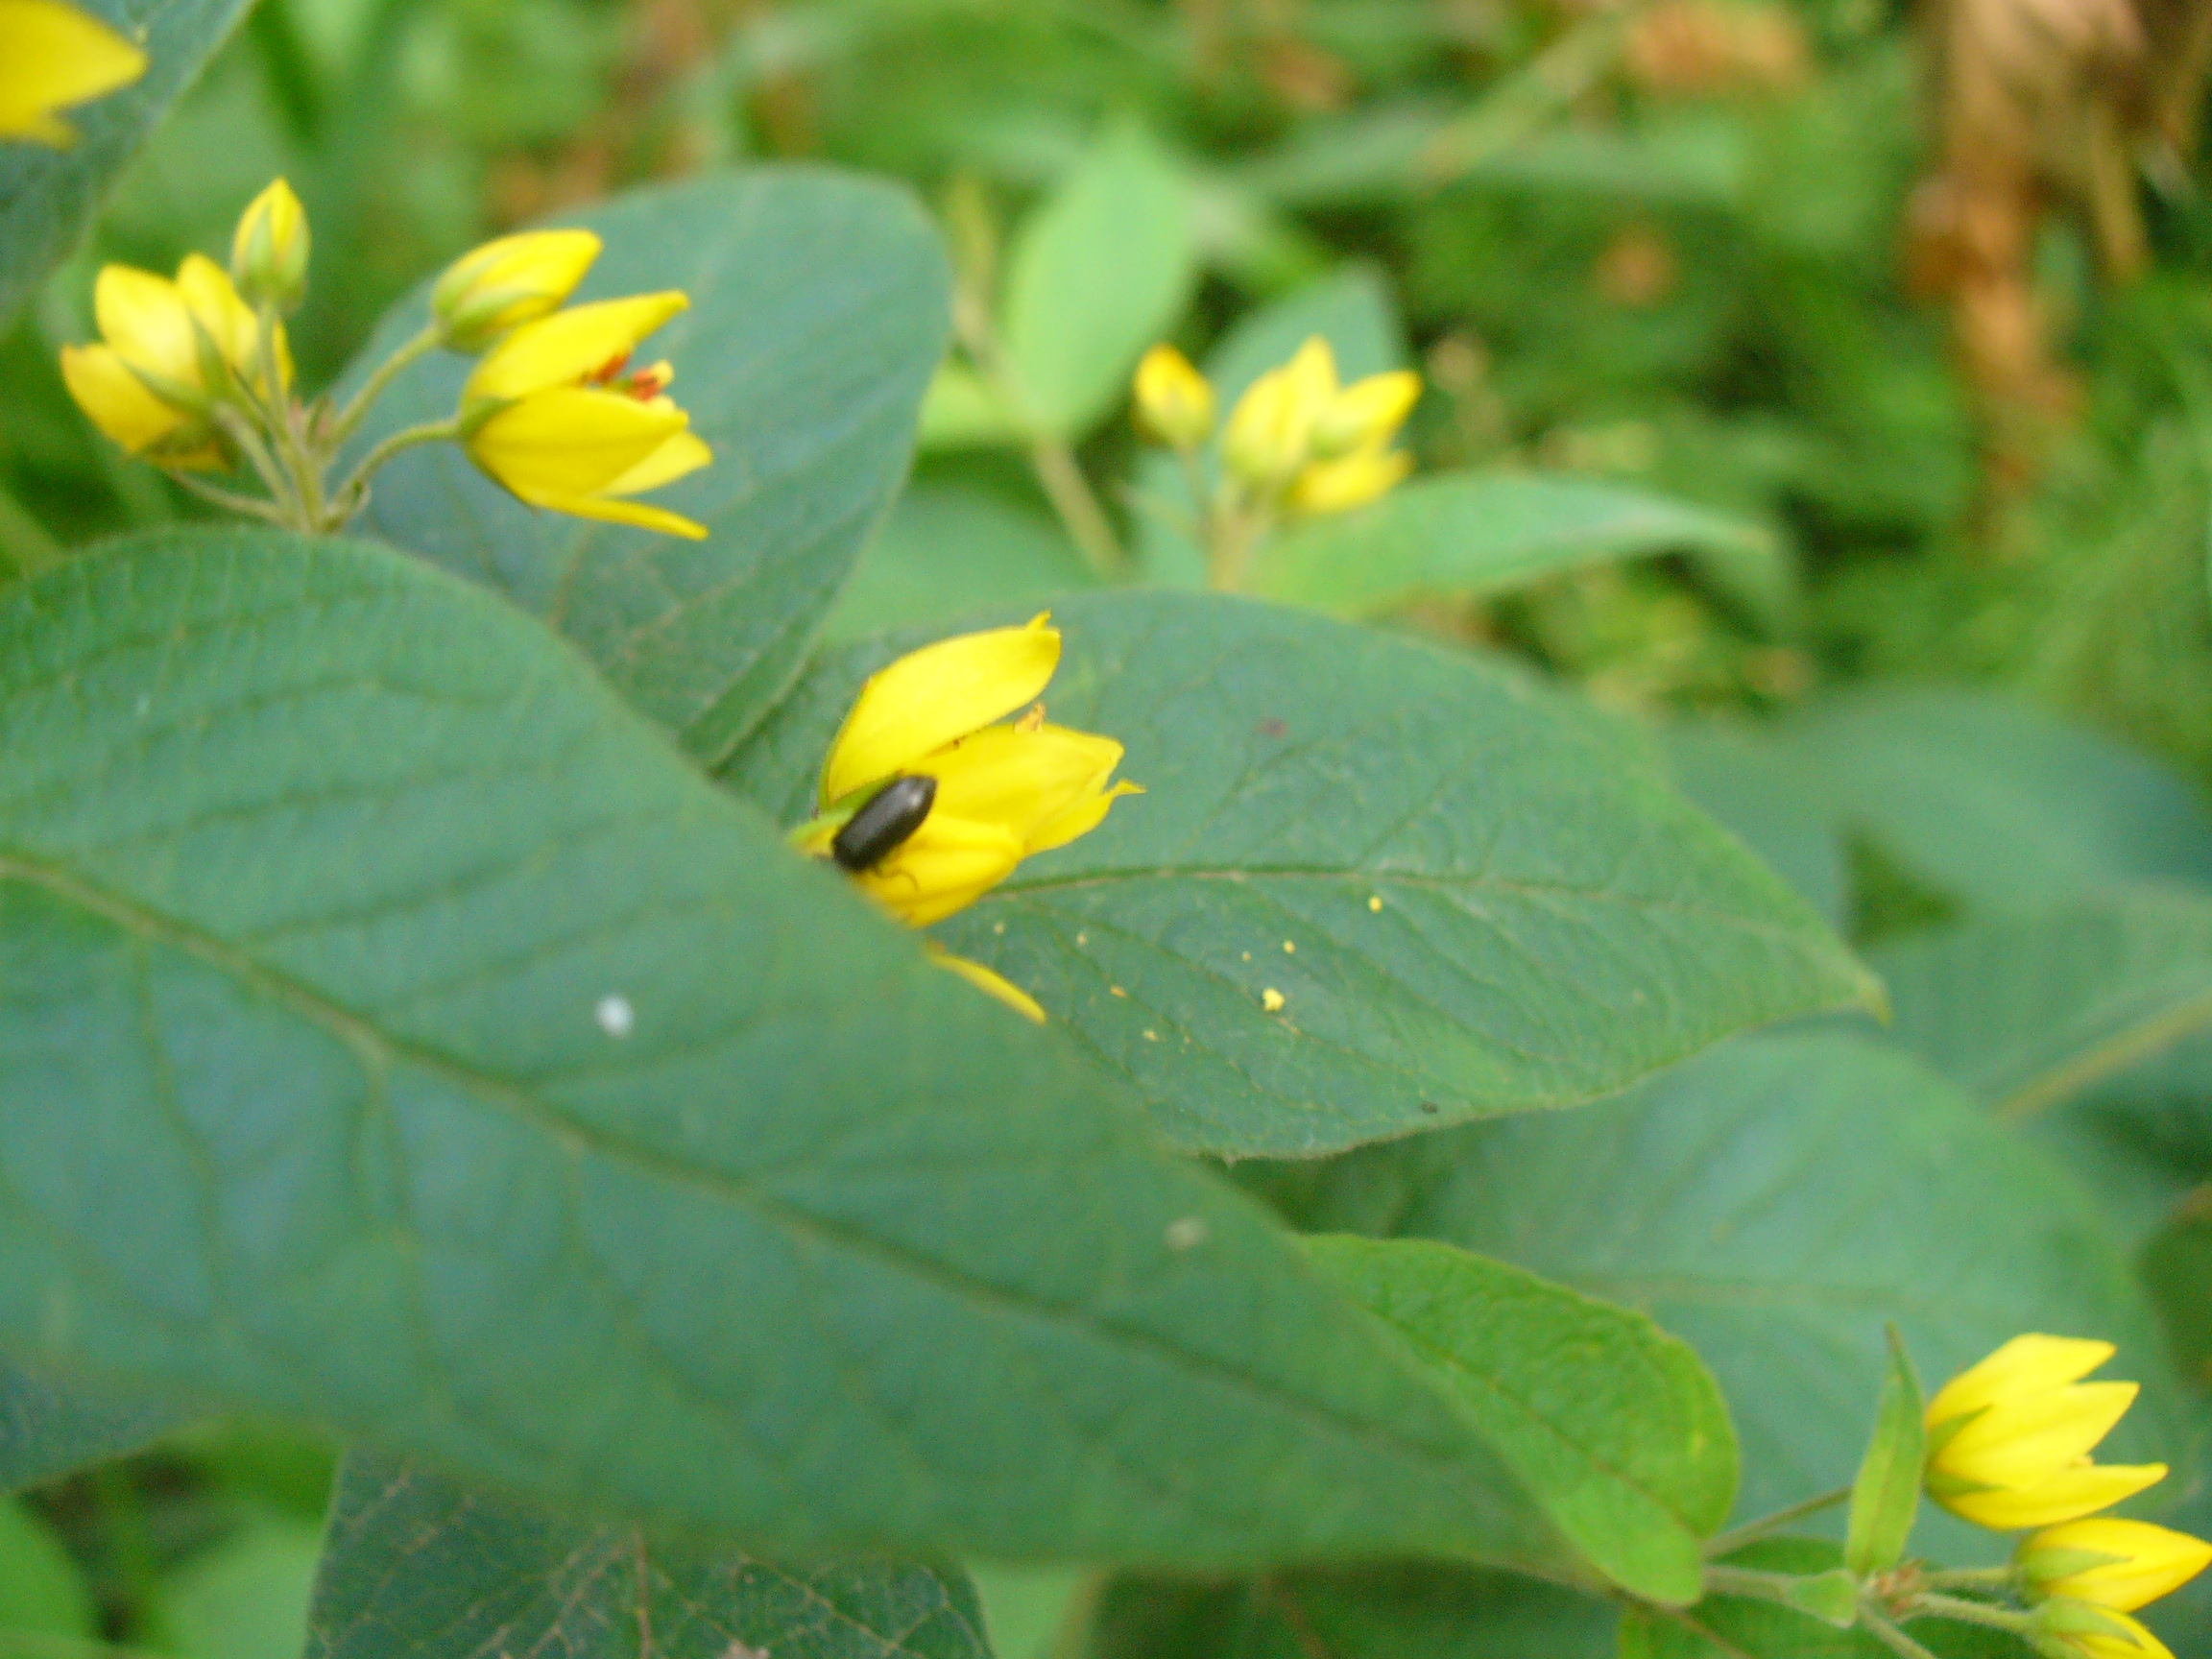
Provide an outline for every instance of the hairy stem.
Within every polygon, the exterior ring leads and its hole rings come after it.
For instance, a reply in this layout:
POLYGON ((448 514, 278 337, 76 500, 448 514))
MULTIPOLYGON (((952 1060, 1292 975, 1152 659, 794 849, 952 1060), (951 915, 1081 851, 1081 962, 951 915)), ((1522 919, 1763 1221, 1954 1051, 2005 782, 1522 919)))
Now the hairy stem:
POLYGON ((397 375, 441 343, 441 332, 434 324, 401 345, 393 355, 372 372, 359 390, 333 421, 326 441, 333 451, 340 446, 358 425, 370 408, 397 375))
POLYGON ((1717 1535, 1707 1542, 1704 1552, 1709 1559, 1724 1556, 1744 1546, 1809 1516, 1847 1503, 1851 1496, 1851 1489, 1845 1486, 1801 1502, 1717 1535))

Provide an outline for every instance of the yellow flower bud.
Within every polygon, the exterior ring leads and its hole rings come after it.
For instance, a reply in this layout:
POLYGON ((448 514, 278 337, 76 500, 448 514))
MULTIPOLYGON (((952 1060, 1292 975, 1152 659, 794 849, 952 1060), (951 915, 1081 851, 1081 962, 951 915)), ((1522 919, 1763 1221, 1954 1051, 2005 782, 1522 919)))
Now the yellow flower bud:
POLYGON ((63 149, 74 143, 77 133, 57 112, 136 82, 148 66, 145 53, 107 25, 58 0, 0 0, 0 139, 26 139, 63 149))
POLYGON ((2212 1564, 2212 1543, 2148 1523, 2105 1517, 2091 1517, 2046 1527, 2024 1540, 2015 1551, 2015 1565, 2022 1577, 2038 1596, 2067 1598, 2128 1613, 2174 1592, 2212 1564))
POLYGON ((294 307, 304 291, 311 237, 304 209, 285 180, 277 178, 246 207, 234 231, 229 273, 239 292, 252 304, 266 302, 284 310, 294 307))
POLYGON ((2160 1640, 2128 1614, 2066 1598, 2047 1599, 2035 1611, 2030 1638, 2040 1652, 2069 1659, 2175 1659, 2172 1652, 2160 1640))
POLYGON ((1337 385, 1334 355, 1327 342, 1318 336, 1309 339, 1287 364, 1261 375, 1238 399, 1228 420, 1222 445, 1223 464, 1231 476, 1249 487, 1265 491, 1281 490, 1310 458, 1312 428, 1336 397, 1337 385))
POLYGON ((1162 343, 1151 348, 1140 362, 1134 380, 1134 397, 1140 423, 1145 432, 1162 443, 1184 451, 1197 448, 1213 435, 1217 404, 1213 386, 1176 348, 1162 343))
POLYGON ((460 351, 477 352, 518 326, 548 316, 565 303, 602 250, 601 239, 581 228, 518 233, 485 244, 460 258, 440 276, 432 291, 431 308, 446 345, 460 351))
POLYGON ((1929 1404, 1925 1419, 1930 1442, 1926 1489, 1936 1502, 1967 1521, 2000 1531, 2047 1527, 2094 1513, 2164 1479, 2166 1466, 2102 1466, 2088 1455, 2124 1415, 2139 1391, 2136 1383, 2080 1382, 2116 1352, 2110 1343, 2031 1334, 2015 1338, 1944 1386, 1929 1404))
POLYGON ((958 975, 1036 1023, 1046 1023, 1046 1012, 1033 998, 998 974, 979 963, 932 946, 927 957, 933 964, 958 975))
POLYGON ((710 449, 688 430, 689 417, 662 393, 672 374, 665 362, 631 373, 628 359, 638 341, 686 306, 686 297, 673 292, 578 306, 514 328, 480 361, 463 387, 459 413, 465 448, 476 465, 520 499, 548 510, 700 539, 706 528, 666 510, 625 499, 662 486, 711 463, 710 449))
POLYGON ((1329 461, 1315 462, 1298 472, 1286 500, 1292 511, 1311 515, 1342 513, 1372 502, 1401 482, 1412 470, 1412 457, 1406 452, 1375 447, 1329 461))
POLYGON ((1048 725, 1038 708, 1010 723, 994 723, 1034 702, 1057 668, 1060 637, 1042 614, 1023 627, 993 630, 944 640, 898 660, 867 681, 831 747, 818 794, 830 814, 815 822, 800 844, 809 852, 828 853, 845 813, 895 778, 927 778, 935 784, 926 815, 904 839, 851 873, 856 883, 903 921, 920 927, 961 909, 1007 877, 1022 859, 1073 840, 1100 824, 1115 800, 1139 790, 1111 777, 1122 759, 1122 746, 1110 738, 1048 725))
MULTIPOLYGON (((127 266, 108 265, 100 272, 94 290, 95 319, 103 340, 94 346, 64 348, 60 355, 64 379, 81 409, 109 438, 131 453, 177 467, 203 468, 220 464, 221 451, 205 415, 223 381, 221 352, 199 323, 179 282, 127 266)), ((197 290, 204 284, 188 259, 197 290)))
POLYGON ((1315 459, 1325 461, 1386 445, 1397 433, 1420 398, 1421 377, 1411 371, 1394 371, 1366 377, 1340 391, 1315 421, 1310 442, 1315 459))

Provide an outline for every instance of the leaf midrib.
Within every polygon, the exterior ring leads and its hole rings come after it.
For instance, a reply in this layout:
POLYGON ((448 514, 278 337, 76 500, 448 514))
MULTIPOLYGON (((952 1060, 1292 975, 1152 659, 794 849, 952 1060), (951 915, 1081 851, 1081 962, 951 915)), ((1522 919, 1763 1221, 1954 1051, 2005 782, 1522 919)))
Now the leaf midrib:
POLYGON ((1286 1414, 1423 1468, 1452 1470, 1459 1460, 1418 1442, 1385 1434, 1377 1425, 1339 1414, 1228 1364, 1108 1322, 1079 1319, 1070 1310, 1025 1297, 870 1235, 831 1222, 758 1191, 740 1181, 569 1118, 507 1079, 383 1031, 361 1016, 277 969, 263 964, 195 926, 107 890, 66 870, 15 850, 0 850, 0 880, 25 881, 143 938, 167 944, 249 985, 341 1039, 373 1075, 402 1060, 517 1117, 573 1156, 588 1154, 752 1210, 772 1224, 890 1267, 1001 1311, 1074 1328, 1091 1338, 1143 1353, 1268 1402, 1286 1414))

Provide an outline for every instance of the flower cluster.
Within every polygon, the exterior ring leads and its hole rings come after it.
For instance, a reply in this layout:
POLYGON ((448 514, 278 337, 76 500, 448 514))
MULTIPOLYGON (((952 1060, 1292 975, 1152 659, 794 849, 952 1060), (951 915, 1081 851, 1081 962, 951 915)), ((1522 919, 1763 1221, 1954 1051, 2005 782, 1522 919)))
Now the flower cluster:
POLYGON ((146 53, 108 26, 57 0, 0 0, 0 140, 27 140, 63 149, 75 143, 76 132, 59 112, 135 82, 146 71, 146 53))
POLYGON ((455 441, 478 468, 523 501, 544 509, 699 539, 702 525, 633 498, 709 465, 712 455, 666 392, 674 373, 666 361, 632 371, 631 357, 642 341, 688 304, 676 291, 566 306, 602 247, 596 235, 578 229, 527 232, 483 245, 451 266, 431 289, 429 324, 371 373, 343 407, 326 397, 301 403, 282 317, 299 305, 306 287, 311 238, 305 211, 282 179, 251 203, 236 227, 228 272, 202 254, 187 255, 173 279, 117 264, 103 268, 94 286, 98 343, 62 349, 61 371, 77 404, 112 441, 222 507, 307 531, 339 529, 363 508, 374 471, 407 446, 455 441), (374 400, 408 364, 440 348, 479 356, 451 416, 385 437, 334 487, 326 477, 374 400), (267 495, 243 494, 211 483, 205 475, 243 469, 256 474, 267 495))
POLYGON ((2125 1415, 2139 1392, 2132 1382, 2083 1382, 2117 1351, 2110 1343, 2030 1334, 2015 1338, 1940 1388, 1926 1407, 1926 1491, 1937 1503, 1974 1524, 1998 1531, 2032 1530, 2014 1551, 2010 1582, 2034 1606, 2021 1630, 2050 1659, 2173 1659, 2165 1646, 2130 1615, 2173 1591, 2212 1564, 2212 1544, 2153 1525, 2097 1514, 2154 1484, 2168 1474, 2165 1465, 2099 1465, 2090 1455, 2125 1415))
MULTIPOLYGON (((867 680, 830 747, 818 786, 818 816, 792 832, 793 843, 805 853, 832 858, 870 896, 908 926, 925 926, 956 912, 1006 878, 1023 859, 1076 839, 1102 823, 1114 801, 1138 786, 1112 780, 1124 749, 1110 738, 1048 724, 1039 699, 1058 667, 1062 637, 1043 613, 1027 624, 955 637, 900 658, 867 680)), ((938 951, 934 958, 1036 1020, 1044 1016, 1033 999, 980 965, 938 951)))
POLYGON ((1138 366, 1133 392, 1137 421, 1143 433, 1183 455, 1205 519, 1201 527, 1217 586, 1232 586, 1253 542, 1286 516, 1340 514, 1382 496, 1411 470, 1412 458, 1392 444, 1421 395, 1421 378, 1411 371, 1392 371, 1342 385, 1329 342, 1317 336, 1307 340, 1289 361, 1258 376, 1217 426, 1218 399, 1213 385, 1173 347, 1152 347, 1138 366), (1218 441, 1221 478, 1210 487, 1197 459, 1208 445, 1218 441))

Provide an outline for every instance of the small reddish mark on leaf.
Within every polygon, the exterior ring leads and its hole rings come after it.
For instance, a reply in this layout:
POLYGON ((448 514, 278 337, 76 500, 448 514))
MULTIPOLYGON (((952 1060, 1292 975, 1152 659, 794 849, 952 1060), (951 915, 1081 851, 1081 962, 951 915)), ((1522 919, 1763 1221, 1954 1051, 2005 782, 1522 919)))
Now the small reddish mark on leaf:
POLYGON ((1278 718, 1268 718, 1261 721, 1257 727, 1261 735, 1270 738, 1280 738, 1286 735, 1286 723, 1278 718))

